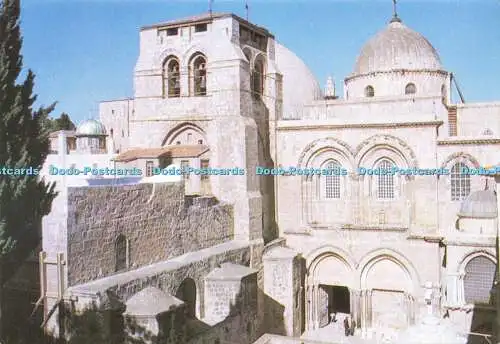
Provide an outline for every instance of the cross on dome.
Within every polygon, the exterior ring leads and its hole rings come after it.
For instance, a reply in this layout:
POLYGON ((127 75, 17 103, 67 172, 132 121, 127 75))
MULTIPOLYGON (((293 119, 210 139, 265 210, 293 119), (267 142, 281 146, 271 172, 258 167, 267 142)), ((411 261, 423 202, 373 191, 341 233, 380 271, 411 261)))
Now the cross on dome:
POLYGON ((397 11, 397 0, 392 0, 393 2, 393 18, 391 19, 391 23, 394 22, 401 22, 401 20, 398 16, 397 11))

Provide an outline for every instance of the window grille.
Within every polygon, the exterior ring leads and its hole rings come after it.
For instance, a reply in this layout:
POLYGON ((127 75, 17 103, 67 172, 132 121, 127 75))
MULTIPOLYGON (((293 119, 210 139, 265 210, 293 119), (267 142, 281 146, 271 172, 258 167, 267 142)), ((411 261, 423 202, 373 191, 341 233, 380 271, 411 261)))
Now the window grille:
MULTIPOLYGON (((338 175, 326 175, 325 178, 325 198, 330 199, 339 199, 341 194, 340 181, 340 176, 338 175)), ((335 162, 332 162, 327 165, 328 170, 329 169, 333 169, 332 170, 339 167, 339 164, 335 162)))
POLYGON ((486 257, 482 256, 479 256, 472 259, 465 267, 464 286, 464 294, 466 303, 471 304, 486 304, 490 303, 491 291, 492 291, 496 270, 495 263, 486 257))
MULTIPOLYGON (((393 175, 385 174, 381 174, 377 176, 378 196, 379 199, 393 199, 395 195, 395 191, 394 190, 395 186, 394 177, 393 175)), ((382 160, 378 166, 381 171, 388 171, 393 168, 393 164, 386 160, 382 160)))
POLYGON ((452 201, 457 201, 465 199, 469 195, 471 187, 470 180, 470 175, 462 173, 462 169, 468 167, 463 163, 456 163, 452 168, 450 172, 451 184, 451 197, 452 201))

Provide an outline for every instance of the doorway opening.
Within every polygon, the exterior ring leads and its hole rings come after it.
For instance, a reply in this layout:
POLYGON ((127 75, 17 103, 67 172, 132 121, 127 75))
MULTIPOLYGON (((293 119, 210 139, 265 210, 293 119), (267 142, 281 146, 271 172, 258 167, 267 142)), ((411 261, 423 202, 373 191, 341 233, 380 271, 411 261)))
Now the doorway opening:
POLYGON ((329 285, 320 285, 319 302, 318 308, 319 312, 319 319, 320 327, 323 327, 329 324, 333 319, 333 314, 350 314, 351 310, 350 299, 350 293, 349 288, 345 286, 329 285))

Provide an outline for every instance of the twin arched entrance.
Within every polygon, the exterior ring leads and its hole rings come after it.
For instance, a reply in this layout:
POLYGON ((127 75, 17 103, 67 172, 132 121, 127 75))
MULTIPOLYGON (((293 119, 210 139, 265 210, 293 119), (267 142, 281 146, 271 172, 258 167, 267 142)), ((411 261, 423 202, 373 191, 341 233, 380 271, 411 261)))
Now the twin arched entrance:
POLYGON ((344 315, 350 315, 355 323, 355 327, 363 332, 369 331, 376 328, 384 328, 403 329, 414 322, 415 316, 415 301, 413 296, 417 279, 415 273, 408 269, 409 264, 392 252, 382 252, 370 254, 358 264, 346 254, 327 251, 315 256, 308 264, 306 283, 307 296, 306 301, 306 330, 314 330, 326 326, 332 322, 333 318, 342 319, 344 315))

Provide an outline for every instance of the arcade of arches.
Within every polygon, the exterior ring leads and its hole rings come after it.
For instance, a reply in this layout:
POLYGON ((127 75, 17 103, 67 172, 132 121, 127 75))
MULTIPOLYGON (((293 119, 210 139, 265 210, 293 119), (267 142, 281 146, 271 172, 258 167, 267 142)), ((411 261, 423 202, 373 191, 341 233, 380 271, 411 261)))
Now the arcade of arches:
POLYGON ((398 329, 404 329, 415 322, 416 304, 413 287, 415 278, 401 261, 389 255, 379 255, 368 260, 357 269, 353 263, 339 255, 332 252, 328 252, 320 255, 309 264, 306 279, 306 326, 307 330, 314 330, 327 326, 337 315, 350 314, 355 323, 356 328, 366 331, 373 328, 388 327, 398 329))

